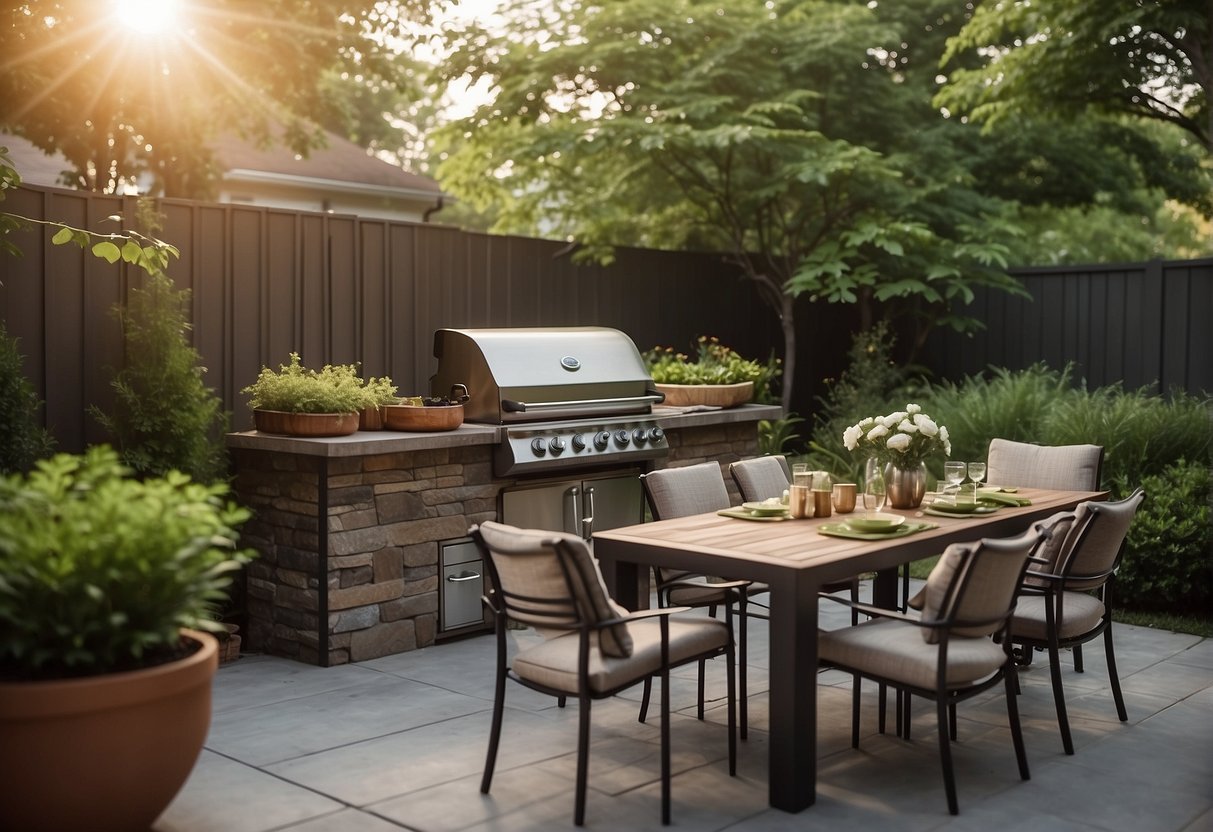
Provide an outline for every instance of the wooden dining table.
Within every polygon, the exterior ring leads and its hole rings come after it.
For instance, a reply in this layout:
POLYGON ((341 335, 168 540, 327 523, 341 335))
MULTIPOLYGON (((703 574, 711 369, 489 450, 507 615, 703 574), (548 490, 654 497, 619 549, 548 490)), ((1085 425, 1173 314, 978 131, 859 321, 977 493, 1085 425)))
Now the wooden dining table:
POLYGON ((922 515, 922 509, 885 510, 907 516, 907 521, 935 523, 937 527, 889 539, 863 540, 826 536, 817 531, 822 524, 844 521, 846 516, 760 522, 708 513, 594 532, 594 550, 611 593, 619 603, 633 610, 649 605, 648 567, 662 566, 733 580, 748 579, 770 585, 769 730, 769 805, 788 812, 799 812, 814 803, 816 782, 816 700, 818 592, 821 585, 875 571, 873 603, 888 608, 896 606, 898 565, 939 554, 951 543, 1019 535, 1036 521, 1089 500, 1102 500, 1107 492, 1082 492, 1021 488, 1015 495, 1031 499, 1031 506, 1001 507, 989 514, 948 517, 922 515))

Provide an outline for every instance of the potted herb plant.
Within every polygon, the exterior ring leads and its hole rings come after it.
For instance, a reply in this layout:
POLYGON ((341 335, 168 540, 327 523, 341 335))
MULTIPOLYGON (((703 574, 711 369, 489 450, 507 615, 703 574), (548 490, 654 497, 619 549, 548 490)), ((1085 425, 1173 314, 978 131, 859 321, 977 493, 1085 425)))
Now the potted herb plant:
POLYGON ((700 336, 697 341, 697 353, 695 360, 669 347, 656 347, 643 355, 650 374, 658 390, 665 395, 665 404, 677 407, 700 405, 709 405, 727 408, 746 403, 753 398, 756 383, 764 381, 768 371, 761 363, 745 359, 714 337, 700 336))
POLYGON ((364 386, 368 399, 372 401, 360 410, 359 430, 382 430, 384 426, 384 408, 395 405, 399 402, 397 390, 390 377, 373 377, 366 380, 364 386))
POLYGON ((112 447, 96 445, 81 456, 63 454, 38 462, 33 472, 0 478, 0 758, 0 828, 18 830, 146 830, 184 784, 203 745, 211 716, 211 685, 217 662, 214 608, 233 572, 251 557, 236 548, 237 530, 249 513, 225 500, 227 486, 198 484, 179 472, 142 480, 131 478, 112 447))
POLYGON ((249 405, 253 409, 256 429, 263 432, 313 437, 349 435, 359 430, 360 411, 375 404, 374 391, 368 389, 359 375, 357 365, 326 365, 319 371, 303 367, 298 353, 290 353, 290 365, 280 365, 278 372, 264 366, 256 380, 242 391, 250 395, 249 405))

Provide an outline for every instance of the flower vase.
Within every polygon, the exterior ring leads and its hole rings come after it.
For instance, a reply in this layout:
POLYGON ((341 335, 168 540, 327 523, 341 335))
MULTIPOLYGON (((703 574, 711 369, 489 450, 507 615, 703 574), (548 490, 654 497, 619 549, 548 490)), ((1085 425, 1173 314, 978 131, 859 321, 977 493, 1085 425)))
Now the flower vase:
POLYGON ((892 463, 885 464, 884 475, 888 504, 891 508, 902 509, 917 508, 921 503, 926 492, 927 472, 925 462, 905 468, 892 463))

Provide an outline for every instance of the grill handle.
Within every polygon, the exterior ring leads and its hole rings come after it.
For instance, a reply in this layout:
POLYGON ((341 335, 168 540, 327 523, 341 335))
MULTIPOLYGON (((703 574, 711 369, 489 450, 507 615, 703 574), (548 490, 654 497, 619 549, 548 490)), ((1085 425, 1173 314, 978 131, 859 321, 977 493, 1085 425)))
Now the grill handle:
POLYGON ((481 575, 478 573, 465 570, 458 574, 448 576, 446 580, 449 582, 463 582, 480 579, 481 575))
POLYGON ((647 395, 630 397, 540 402, 525 402, 509 399, 501 399, 502 410, 512 413, 539 412, 546 410, 585 410, 593 412, 605 406, 615 406, 653 404, 658 404, 665 400, 664 394, 657 391, 648 391, 647 395))

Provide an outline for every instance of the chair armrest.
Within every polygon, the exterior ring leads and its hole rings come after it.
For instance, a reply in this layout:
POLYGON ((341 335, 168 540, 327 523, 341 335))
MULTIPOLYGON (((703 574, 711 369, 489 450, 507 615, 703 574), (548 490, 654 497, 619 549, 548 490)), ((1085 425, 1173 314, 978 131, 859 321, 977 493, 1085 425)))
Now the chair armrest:
POLYGON ((626 617, 618 619, 613 619, 614 623, 624 623, 635 620, 660 616, 666 616, 689 611, 693 608, 685 606, 678 606, 634 611, 630 613, 626 617))
POLYGON ((908 622, 917 625, 925 623, 919 618, 913 617, 899 611, 860 602, 855 602, 820 592, 819 598, 833 601, 873 617, 879 617, 908 622))

